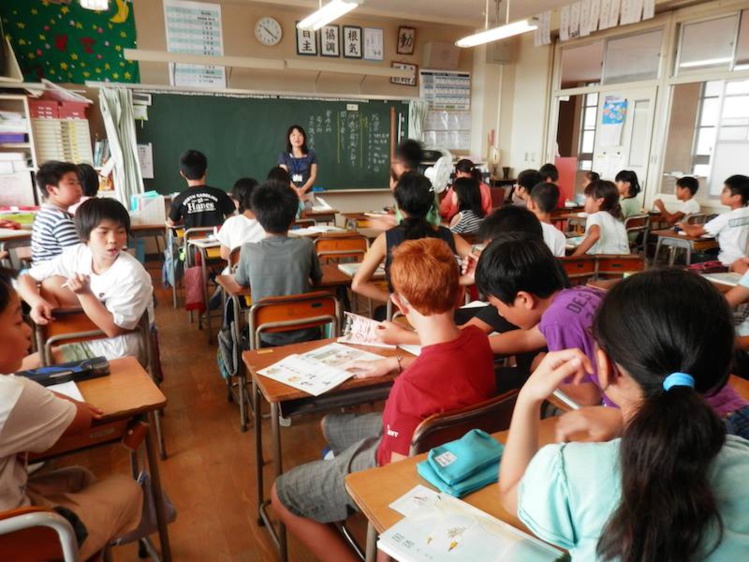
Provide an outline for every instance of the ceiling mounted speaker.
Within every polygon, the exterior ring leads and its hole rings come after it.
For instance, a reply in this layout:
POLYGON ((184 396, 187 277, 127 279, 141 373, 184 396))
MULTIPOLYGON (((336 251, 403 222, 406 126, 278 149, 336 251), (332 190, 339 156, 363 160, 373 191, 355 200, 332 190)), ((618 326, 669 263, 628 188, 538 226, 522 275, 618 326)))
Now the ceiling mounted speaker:
POLYGON ((459 66, 460 49, 451 43, 443 42, 426 42, 423 48, 423 54, 422 67, 428 69, 451 70, 457 70, 459 66))

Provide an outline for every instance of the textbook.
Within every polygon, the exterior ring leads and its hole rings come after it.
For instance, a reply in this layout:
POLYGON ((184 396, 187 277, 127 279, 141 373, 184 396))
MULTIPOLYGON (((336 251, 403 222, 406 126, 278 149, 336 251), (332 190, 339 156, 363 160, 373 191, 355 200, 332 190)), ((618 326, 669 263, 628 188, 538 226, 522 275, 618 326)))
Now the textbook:
POLYGON ((343 335, 336 340, 340 343, 346 343, 372 346, 395 349, 396 345, 387 344, 380 341, 377 336, 377 331, 381 324, 375 320, 345 311, 342 331, 343 335))
POLYGON ((315 396, 322 394, 334 388, 353 376, 354 372, 348 370, 356 361, 371 361, 384 358, 378 355, 348 346, 334 343, 325 346, 303 354, 293 354, 274 364, 257 372, 259 374, 315 396))
POLYGON ((445 562, 449 561, 492 562, 498 561, 519 562, 553 562, 561 559, 565 556, 563 552, 462 501, 445 494, 423 495, 420 500, 421 505, 381 535, 377 544, 378 548, 400 562, 445 562))
POLYGON ((723 273, 711 273, 703 274, 702 276, 712 282, 733 287, 737 286, 742 278, 741 274, 733 272, 727 272, 723 273))
POLYGON ((315 225, 313 226, 289 230, 288 235, 291 236, 309 236, 317 234, 324 234, 330 232, 342 232, 345 230, 337 226, 327 225, 315 225))
MULTIPOLYGON (((338 265, 338 269, 342 272, 352 277, 356 274, 362 263, 343 263, 338 265)), ((384 263, 381 263, 375 271, 373 277, 373 278, 385 278, 385 272, 384 263)))

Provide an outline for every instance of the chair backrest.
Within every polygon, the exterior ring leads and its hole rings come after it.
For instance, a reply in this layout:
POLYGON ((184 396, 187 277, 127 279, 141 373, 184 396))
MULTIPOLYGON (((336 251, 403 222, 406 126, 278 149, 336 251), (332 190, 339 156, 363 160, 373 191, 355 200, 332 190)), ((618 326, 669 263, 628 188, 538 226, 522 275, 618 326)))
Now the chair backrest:
POLYGON ((596 256, 587 256, 565 257, 559 258, 572 285, 584 284, 596 275, 596 256))
POLYGON ((650 214, 636 214, 638 215, 633 215, 625 219, 624 224, 625 228, 628 233, 635 232, 643 232, 648 230, 650 221, 650 214))
POLYGON ((251 349, 260 349, 260 334, 266 332, 273 333, 318 327, 328 324, 333 324, 333 336, 338 338, 340 330, 340 319, 341 315, 340 304, 333 294, 321 291, 280 297, 269 297, 253 303, 248 313, 251 349))
POLYGON ((704 224, 707 222, 708 217, 704 214, 700 213, 696 213, 691 215, 687 217, 686 222, 691 225, 704 224))
POLYGON ((412 437, 409 455, 411 456, 425 452, 439 445, 458 439, 472 429, 480 429, 489 433, 507 430, 509 428, 515 404, 518 394, 518 390, 512 390, 491 399, 472 406, 449 412, 435 414, 422 421, 416 429, 412 437))
POLYGON ((642 272, 646 266, 646 260, 644 256, 636 255, 597 255, 597 278, 604 279, 615 277, 623 277, 625 273, 642 272))
POLYGON ((228 263, 231 271, 234 272, 239 262, 241 246, 233 249, 230 253, 228 263))
POLYGON ((79 562, 77 542, 73 528, 67 520, 56 512, 41 507, 23 507, 0 513, 0 552, 3 560, 38 562, 50 560, 64 560, 64 562, 79 562))
POLYGON ((499 208, 504 204, 505 196, 505 189, 500 187, 501 188, 490 188, 491 199, 491 203, 492 209, 499 208))
POLYGON ((361 262, 369 247, 369 241, 365 236, 358 234, 348 234, 346 235, 321 236, 314 240, 315 251, 319 258, 326 262, 331 262, 350 261, 361 262))

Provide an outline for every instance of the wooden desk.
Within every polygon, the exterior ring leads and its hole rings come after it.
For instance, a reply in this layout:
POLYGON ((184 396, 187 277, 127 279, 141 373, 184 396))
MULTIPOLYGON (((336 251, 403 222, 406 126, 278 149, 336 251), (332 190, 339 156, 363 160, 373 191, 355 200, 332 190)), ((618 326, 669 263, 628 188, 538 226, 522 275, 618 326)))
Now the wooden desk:
MULTIPOLYGON (((335 338, 322 340, 274 348, 247 351, 242 354, 243 361, 252 378, 252 404, 255 423, 255 447, 259 524, 265 525, 279 551, 282 562, 287 561, 286 535, 284 526, 280 525, 277 533, 273 527, 266 511, 269 500, 265 499, 263 481, 262 435, 260 405, 261 398, 269 403, 271 411, 273 464, 276 478, 283 473, 280 425, 280 416, 291 417, 297 415, 321 412, 378 400, 383 400, 388 396, 393 379, 390 375, 382 377, 363 379, 352 378, 331 391, 316 397, 258 374, 258 371, 279 361, 292 354, 304 353, 334 342, 335 338)), ((384 357, 408 354, 402 350, 363 346, 353 346, 384 357)))
MULTIPOLYGON (((384 466, 346 475, 345 482, 348 493, 368 520, 367 547, 367 561, 373 561, 376 554, 376 539, 378 534, 383 532, 403 518, 401 514, 389 508, 390 504, 419 484, 434 488, 417 474, 416 464, 426 459, 426 453, 384 466)), ((507 512, 502 508, 499 499, 498 484, 495 483, 461 498, 471 505, 525 532, 530 532, 515 515, 507 512)), ((548 418, 540 422, 539 446, 554 442, 554 428, 557 418, 548 418)), ((501 444, 507 440, 508 431, 492 434, 501 444)))
POLYGON ((152 224, 143 224, 131 225, 130 231, 131 237, 135 239, 140 238, 146 238, 151 237, 155 240, 158 253, 161 254, 162 250, 160 244, 160 238, 166 240, 167 235, 166 226, 164 223, 159 224, 156 223, 152 224))
POLYGON ((670 267, 674 264, 676 248, 682 248, 687 252, 686 263, 688 266, 691 262, 691 252, 701 252, 718 247, 718 243, 716 239, 708 237, 696 237, 688 236, 682 233, 678 233, 670 229, 652 231, 651 234, 657 236, 657 240, 656 251, 653 260, 654 266, 657 262, 661 247, 665 246, 671 248, 671 252, 669 258, 670 267))
POLYGON ((13 249, 30 245, 31 238, 31 231, 24 229, 16 230, 12 229, 0 228, 0 253, 7 251, 9 252, 8 260, 11 268, 17 269, 20 265, 19 260, 14 257, 13 249))
MULTIPOLYGON (((110 360, 110 375, 78 383, 79 388, 85 400, 103 410, 104 414, 102 419, 95 421, 91 428, 85 433, 64 437, 49 450, 35 458, 48 459, 102 445, 119 443, 132 422, 148 418, 152 426, 155 411, 164 407, 168 400, 133 356, 110 360)), ((148 430, 145 441, 147 462, 151 477, 151 490, 157 505, 156 514, 163 561, 167 562, 171 561, 171 555, 159 468, 159 460, 152 432, 148 430)))
POLYGON ((372 229, 381 232, 394 226, 394 222, 391 220, 394 214, 386 213, 351 212, 353 213, 341 213, 345 221, 345 228, 351 230, 372 229))
POLYGON ((315 223, 335 223, 335 217, 338 211, 334 209, 318 210, 309 209, 301 212, 300 218, 305 219, 311 219, 315 221, 315 223))

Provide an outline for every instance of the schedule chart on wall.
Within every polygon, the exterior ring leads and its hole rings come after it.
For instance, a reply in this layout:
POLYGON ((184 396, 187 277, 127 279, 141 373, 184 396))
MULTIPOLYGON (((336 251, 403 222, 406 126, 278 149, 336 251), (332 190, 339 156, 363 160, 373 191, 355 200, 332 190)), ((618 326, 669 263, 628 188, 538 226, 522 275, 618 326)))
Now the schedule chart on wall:
POLYGON ((463 72, 432 70, 421 70, 420 75, 420 97, 428 103, 430 109, 465 110, 470 110, 471 88, 471 73, 463 72))
MULTIPOLYGON (((216 56, 223 56, 223 44, 221 20, 221 5, 180 0, 165 0, 164 4, 166 28, 167 48, 168 52, 216 56)), ((170 64, 170 83, 177 86, 226 87, 225 68, 217 66, 170 64)))

